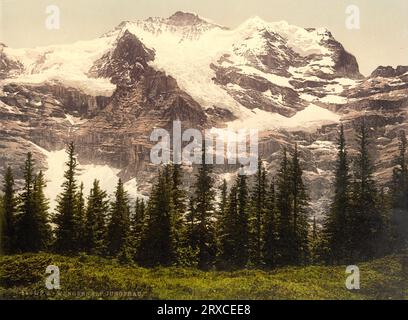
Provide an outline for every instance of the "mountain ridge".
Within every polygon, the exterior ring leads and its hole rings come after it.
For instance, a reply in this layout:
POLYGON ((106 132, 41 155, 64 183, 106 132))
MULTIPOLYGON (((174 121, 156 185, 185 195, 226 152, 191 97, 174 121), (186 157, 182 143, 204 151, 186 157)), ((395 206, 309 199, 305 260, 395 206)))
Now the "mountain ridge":
MULTIPOLYGON (((256 17, 250 18, 234 29, 228 29, 208 21, 195 14, 178 12, 168 18, 150 18, 135 22, 122 22, 115 28, 97 39, 70 44, 27 49, 15 49, 2 46, 0 53, 0 135, 1 139, 0 176, 5 164, 22 162, 26 151, 32 151, 40 167, 46 169, 48 155, 36 148, 33 144, 50 151, 60 150, 70 140, 76 143, 80 162, 84 164, 107 165, 118 169, 118 175, 127 181, 137 178, 139 190, 148 190, 156 167, 149 162, 149 153, 153 143, 149 141, 150 132, 156 127, 171 128, 172 121, 181 120, 184 128, 231 128, 256 127, 260 129, 259 155, 272 168, 277 166, 280 149, 298 143, 306 171, 305 177, 315 206, 312 213, 320 217, 330 197, 329 183, 336 151, 337 126, 341 122, 345 125, 346 135, 352 146, 357 123, 363 116, 373 129, 373 154, 380 181, 387 181, 392 174, 393 156, 397 150, 397 137, 400 130, 407 129, 408 83, 408 67, 379 67, 367 78, 360 74, 357 60, 333 36, 326 28, 304 28, 293 26, 284 21, 270 23, 256 17)), ((220 178, 237 169, 233 166, 222 166, 215 169, 220 178)))

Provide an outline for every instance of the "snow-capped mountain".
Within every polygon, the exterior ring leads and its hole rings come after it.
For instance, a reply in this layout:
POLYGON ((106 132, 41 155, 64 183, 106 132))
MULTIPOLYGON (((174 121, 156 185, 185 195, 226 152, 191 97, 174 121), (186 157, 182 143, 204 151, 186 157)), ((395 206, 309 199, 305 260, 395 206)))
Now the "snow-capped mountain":
MULTIPOLYGON (((348 137, 353 138, 354 121, 364 115, 372 126, 376 142, 375 152, 380 174, 387 178, 390 174, 398 130, 407 127, 408 67, 380 67, 365 79, 360 73, 357 61, 325 28, 304 28, 291 25, 284 21, 268 22, 254 16, 232 30, 191 13, 177 12, 168 18, 152 18, 134 22, 126 21, 97 39, 70 44, 24 49, 15 49, 0 45, 0 135, 3 152, 0 156, 0 164, 20 162, 27 150, 32 150, 45 168, 51 151, 61 150, 67 141, 74 140, 78 148, 80 160, 83 164, 110 165, 126 180, 137 179, 141 190, 148 185, 151 174, 155 169, 149 162, 150 134, 154 127, 170 127, 173 120, 181 119, 184 128, 228 127, 232 128, 255 127, 261 130, 260 143, 261 156, 274 167, 281 146, 297 141, 304 156, 310 190, 317 206, 322 209, 330 194, 328 188, 335 152, 336 126, 341 121, 345 121, 348 137)), ((220 173, 234 168, 217 168, 220 173)))

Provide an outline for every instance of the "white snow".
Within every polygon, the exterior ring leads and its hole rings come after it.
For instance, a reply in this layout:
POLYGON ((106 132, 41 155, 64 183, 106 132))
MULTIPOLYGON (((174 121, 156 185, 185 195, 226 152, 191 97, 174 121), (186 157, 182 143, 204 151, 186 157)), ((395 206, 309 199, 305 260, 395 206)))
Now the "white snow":
POLYGON ((227 123, 229 129, 236 130, 245 128, 247 129, 256 128, 260 130, 285 129, 288 130, 301 129, 309 131, 313 131, 320 127, 322 124, 336 123, 340 121, 340 115, 318 106, 311 104, 306 108, 297 113, 292 117, 286 117, 279 114, 267 112, 259 109, 254 109, 251 115, 247 118, 243 120, 239 119, 227 123))
MULTIPOLYGON (((61 186, 64 180, 63 176, 67 166, 65 164, 68 159, 67 154, 65 150, 53 151, 50 152, 42 148, 37 145, 33 144, 36 147, 46 156, 47 165, 47 169, 44 173, 47 183, 45 191, 46 196, 50 199, 50 208, 52 212, 55 209, 57 196, 62 190, 61 186)), ((84 183, 84 195, 87 197, 95 179, 99 180, 101 188, 107 192, 109 196, 113 196, 118 180, 118 174, 121 170, 107 165, 82 165, 78 162, 78 170, 77 179, 80 183, 84 183)), ((136 179, 135 178, 123 184, 131 199, 141 196, 138 190, 136 179)))
POLYGON ((57 45, 33 48, 31 49, 26 48, 16 49, 6 47, 4 50, 7 56, 19 61, 24 65, 24 73, 15 78, 9 79, 5 82, 12 82, 34 84, 42 83, 46 81, 58 81, 69 87, 77 88, 90 95, 97 95, 110 96, 116 88, 108 79, 97 79, 88 77, 87 73, 95 61, 111 48, 115 38, 103 37, 94 40, 86 41, 81 41, 67 45, 57 45))

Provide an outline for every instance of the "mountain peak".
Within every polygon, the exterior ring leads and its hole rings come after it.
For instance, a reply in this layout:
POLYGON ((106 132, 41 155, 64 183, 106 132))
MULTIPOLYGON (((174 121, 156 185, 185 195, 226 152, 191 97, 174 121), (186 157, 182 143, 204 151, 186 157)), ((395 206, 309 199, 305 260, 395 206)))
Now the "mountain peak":
POLYGON ((188 12, 178 11, 171 15, 168 19, 168 21, 175 25, 181 26, 186 25, 195 25, 204 23, 208 23, 208 22, 200 18, 197 14, 188 12))

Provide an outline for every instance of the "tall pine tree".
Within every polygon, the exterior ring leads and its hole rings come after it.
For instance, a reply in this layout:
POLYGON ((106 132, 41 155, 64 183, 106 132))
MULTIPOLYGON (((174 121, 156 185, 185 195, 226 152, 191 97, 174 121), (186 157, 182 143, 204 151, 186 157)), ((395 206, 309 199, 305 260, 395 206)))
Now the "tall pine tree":
POLYGON ((1 235, 1 239, 0 239, 3 252, 6 254, 10 254, 15 251, 16 239, 16 232, 15 228, 16 226, 17 204, 17 200, 15 192, 15 186, 13 174, 11 167, 7 167, 5 172, 3 189, 2 190, 4 194, 2 206, 2 216, 1 235))
POLYGON ((393 249, 398 251, 408 247, 408 174, 407 151, 407 140, 405 132, 401 131, 399 135, 399 155, 397 161, 397 166, 394 170, 393 174, 392 193, 392 214, 391 218, 392 236, 392 243, 393 249))
POLYGON ((369 130, 364 119, 358 129, 358 154, 356 159, 354 168, 353 195, 353 218, 350 222, 352 223, 351 240, 351 246, 353 258, 362 260, 372 258, 381 254, 383 242, 384 223, 382 215, 378 205, 379 197, 376 185, 373 179, 373 167, 369 153, 369 142, 370 144, 369 130))
POLYGON ((140 262, 146 266, 170 266, 176 264, 177 255, 175 245, 175 236, 172 222, 174 214, 174 208, 172 194, 172 185, 169 165, 167 165, 159 173, 157 181, 153 187, 147 207, 147 216, 146 227, 141 242, 139 257, 140 262))
POLYGON ((275 267, 277 260, 277 246, 278 242, 277 233, 277 224, 278 224, 276 211, 277 209, 276 205, 275 184, 273 179, 270 184, 268 192, 266 198, 266 207, 264 223, 264 238, 262 250, 263 261, 265 266, 269 268, 275 267))
POLYGON ((250 223, 251 239, 250 243, 251 249, 251 264, 255 266, 261 266, 262 260, 263 234, 263 230, 264 220, 267 208, 266 175, 266 171, 264 167, 261 159, 259 159, 257 172, 255 176, 255 183, 251 195, 251 214, 250 223))
POLYGON ((305 264, 307 261, 309 256, 308 233, 307 208, 308 208, 308 196, 303 181, 303 171, 301 167, 297 144, 295 146, 292 156, 290 167, 292 201, 293 219, 293 233, 295 237, 294 250, 293 252, 294 256, 293 258, 296 264, 305 264))
POLYGON ((95 180, 89 194, 86 212, 85 235, 85 251, 90 254, 100 255, 104 255, 106 252, 107 216, 109 209, 109 203, 107 199, 107 193, 101 189, 99 181, 95 180))
POLYGON ((214 262, 216 254, 215 239, 214 212, 214 206, 215 192, 213 187, 214 183, 213 179, 211 176, 212 169, 210 165, 205 162, 205 155, 206 151, 205 146, 203 146, 202 153, 202 162, 199 167, 194 189, 195 190, 193 198, 196 222, 197 224, 196 233, 198 256, 198 266, 202 269, 207 269, 211 267, 214 262))
POLYGON ((115 194, 115 199, 112 205, 109 224, 108 223, 107 242, 107 247, 108 255, 116 257, 125 262, 133 259, 134 254, 131 241, 130 218, 130 210, 128 196, 125 190, 121 179, 119 179, 115 194))
POLYGON ((57 252, 64 253, 75 253, 78 249, 76 233, 77 191, 77 184, 75 176, 77 167, 77 161, 75 155, 75 148, 73 143, 69 143, 67 151, 68 159, 66 163, 67 168, 64 174, 64 178, 65 180, 62 185, 63 191, 57 198, 57 204, 56 213, 54 221, 56 228, 55 232, 56 236, 55 248, 57 252))
POLYGON ((51 228, 49 224, 49 216, 48 212, 49 208, 49 202, 44 193, 46 185, 45 179, 42 170, 35 177, 34 181, 33 194, 33 210, 35 214, 37 223, 37 236, 36 234, 37 250, 47 250, 51 242, 51 228))
POLYGON ((293 209, 291 177, 290 164, 287 155, 287 150, 284 148, 279 170, 276 179, 277 190, 276 197, 276 206, 278 217, 278 228, 277 261, 278 265, 283 265, 294 264, 296 260, 295 258, 296 240, 295 242, 296 237, 294 233, 293 224, 292 209, 293 209))
POLYGON ((348 261, 349 257, 350 243, 351 234, 350 230, 352 223, 350 191, 350 175, 348 158, 346 148, 346 144, 343 125, 341 125, 338 143, 338 151, 335 171, 334 194, 329 213, 324 226, 324 239, 327 248, 325 249, 327 258, 330 263, 342 263, 348 261))

